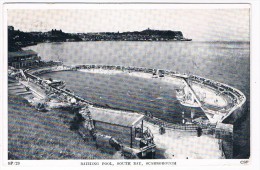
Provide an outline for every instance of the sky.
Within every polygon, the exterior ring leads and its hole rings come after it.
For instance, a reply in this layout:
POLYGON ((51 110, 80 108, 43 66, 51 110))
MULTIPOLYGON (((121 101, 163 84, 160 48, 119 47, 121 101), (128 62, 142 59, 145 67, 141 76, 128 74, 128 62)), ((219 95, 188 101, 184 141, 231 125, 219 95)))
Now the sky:
POLYGON ((182 31, 184 37, 199 41, 249 41, 250 35, 250 8, 228 8, 210 9, 205 8, 201 9, 39 9, 7 9, 7 24, 13 26, 22 31, 48 31, 52 29, 60 29, 66 32, 72 33, 103 32, 111 32, 140 31, 148 28, 152 29, 182 31))

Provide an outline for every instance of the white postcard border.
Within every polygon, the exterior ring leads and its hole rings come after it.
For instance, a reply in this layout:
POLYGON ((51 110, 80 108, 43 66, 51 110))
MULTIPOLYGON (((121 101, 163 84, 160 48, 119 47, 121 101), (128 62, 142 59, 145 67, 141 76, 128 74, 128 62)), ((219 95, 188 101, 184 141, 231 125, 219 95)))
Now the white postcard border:
MULTIPOLYGON (((167 168, 187 167, 192 168, 195 166, 200 166, 200 170, 206 168, 205 166, 213 166, 211 169, 219 168, 219 166, 226 166, 222 168, 233 169, 251 169, 257 166, 259 167, 259 130, 259 104, 257 103, 259 99, 259 77, 260 69, 259 44, 260 46, 259 37, 259 1, 241 1, 244 2, 251 2, 251 54, 250 59, 251 65, 250 70, 251 82, 251 156, 248 163, 244 160, 235 159, 229 160, 177 160, 144 160, 93 160, 61 160, 57 161, 51 160, 43 160, 39 161, 33 160, 32 161, 26 160, 19 160, 20 164, 19 167, 40 167, 42 168, 51 166, 54 167, 70 167, 91 168, 95 169, 100 167, 105 168, 107 167, 115 169, 120 168, 141 168, 145 166, 145 168, 155 168, 160 167, 167 168), (144 165, 149 162, 176 162, 176 165, 168 166, 144 165), (143 165, 137 166, 131 165, 133 166, 115 165, 119 162, 142 162, 143 165), (101 162, 98 166, 93 165, 89 166, 80 164, 83 162, 101 162), (113 162, 114 166, 110 166, 102 165, 102 162, 113 162)), ((6 168, 14 168, 15 165, 12 166, 8 165, 7 154, 7 145, 8 141, 7 134, 7 102, 7 83, 0 83, 1 91, 1 113, 0 118, 2 121, 1 132, 3 137, 0 144, 1 150, 1 154, 2 166, 6 168)), ((7 71, 7 54, 7 33, 6 8, 1 8, 1 12, 4 13, 4 19, 2 27, 4 31, 2 34, 4 38, 1 42, 2 55, 1 66, 1 70, 3 74, 0 75, 2 82, 7 82, 6 69, 7 71)), ((73 5, 69 4, 70 8, 83 8, 80 4, 73 5)), ((231 6, 229 5, 215 4, 214 8, 231 6)), ((241 4, 239 5, 234 5, 230 8, 238 8, 247 4, 241 4)), ((190 5, 191 6, 184 4, 190 8, 196 8, 194 4, 190 5)), ((161 8, 165 7, 170 8, 170 5, 157 6, 161 8)), ((11 8, 20 8, 20 5, 18 6, 14 4, 11 8)), ((50 8, 50 5, 44 5, 43 8, 50 8)), ((22 4, 22 8, 26 8, 27 4, 22 4)), ((96 5, 89 5, 88 8, 92 8, 96 5)), ((40 6, 40 4, 32 4, 32 6, 40 6)), ((64 4, 64 8, 68 9, 68 5, 64 4)), ((54 4, 51 8, 57 9, 54 4)), ((138 8, 143 8, 141 4, 138 8)), ((181 9, 183 5, 179 4, 181 9)), ((123 8, 119 4, 119 8, 123 8)), ((7 4, 8 9, 10 4, 7 4)), ((134 5, 130 6, 134 8, 134 5)), ((143 5, 147 7, 148 5, 143 5)))

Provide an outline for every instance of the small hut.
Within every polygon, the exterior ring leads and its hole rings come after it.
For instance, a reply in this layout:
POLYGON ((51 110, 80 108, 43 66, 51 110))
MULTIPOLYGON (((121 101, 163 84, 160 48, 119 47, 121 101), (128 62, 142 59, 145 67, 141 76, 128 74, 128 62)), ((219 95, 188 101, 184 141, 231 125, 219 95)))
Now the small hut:
MULTIPOLYGON (((105 135, 110 136, 117 140, 124 148, 128 148, 135 151, 140 157, 148 155, 154 155, 156 146, 153 141, 153 135, 149 129, 144 125, 144 115, 138 113, 111 109, 100 108, 89 106, 88 108, 91 114, 96 132, 105 135)), ((89 117, 82 117, 87 121, 89 117)))

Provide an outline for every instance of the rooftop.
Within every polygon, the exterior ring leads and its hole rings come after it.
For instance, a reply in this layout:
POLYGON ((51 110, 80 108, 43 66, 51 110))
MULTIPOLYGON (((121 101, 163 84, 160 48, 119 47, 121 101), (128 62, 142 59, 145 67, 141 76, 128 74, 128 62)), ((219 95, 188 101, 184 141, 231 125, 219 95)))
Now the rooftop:
POLYGON ((134 126, 138 124, 144 119, 144 115, 138 114, 138 113, 122 111, 117 110, 107 109, 92 107, 90 105, 89 109, 94 120, 107 123, 121 126, 130 127, 134 126))
POLYGON ((32 50, 24 50, 22 51, 12 52, 8 52, 8 58, 17 57, 29 56, 33 55, 37 55, 38 54, 34 51, 32 50))

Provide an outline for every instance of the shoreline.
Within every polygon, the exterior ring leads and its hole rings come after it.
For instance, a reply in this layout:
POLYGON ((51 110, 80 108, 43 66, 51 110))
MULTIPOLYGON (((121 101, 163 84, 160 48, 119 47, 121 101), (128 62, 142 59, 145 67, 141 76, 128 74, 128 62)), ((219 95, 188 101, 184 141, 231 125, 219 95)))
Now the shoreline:
MULTIPOLYGON (((130 67, 107 65, 94 65, 89 64, 85 65, 75 65, 69 66, 63 65, 61 69, 56 68, 40 69, 39 71, 35 70, 32 70, 31 74, 42 74, 50 72, 66 70, 69 71, 78 71, 82 72, 98 74, 115 75, 119 74, 143 78, 148 79, 157 79, 172 85, 188 87, 190 92, 195 95, 195 99, 199 104, 204 112, 210 120, 215 122, 217 121, 213 119, 221 120, 221 122, 229 118, 228 122, 229 121, 234 122, 241 116, 244 105, 245 107, 246 98, 244 94, 240 91, 228 85, 204 78, 199 76, 182 74, 177 72, 166 70, 162 70, 139 67, 130 67), (197 84, 207 92, 200 93, 194 93, 193 86, 197 84), (154 71, 159 72, 154 75, 154 71), (215 96, 214 100, 210 99, 215 96), (205 95, 209 95, 206 99, 205 95), (183 81, 184 85, 181 85, 183 81), (190 83, 186 82, 189 81, 190 83)), ((187 102, 187 106, 192 107, 199 107, 194 105, 194 106, 187 102)), ((183 102, 180 103, 185 105, 183 102)))
POLYGON ((149 79, 159 80, 165 82, 163 83, 167 83, 178 86, 183 85, 183 81, 179 78, 176 78, 167 76, 163 77, 153 76, 152 74, 139 72, 125 71, 115 70, 97 69, 78 69, 77 71, 88 73, 97 74, 114 75, 118 75, 116 74, 131 76, 140 78, 149 79))
MULTIPOLYGON (((97 68, 93 69, 86 69, 82 70, 82 69, 75 67, 77 66, 69 68, 68 70, 68 66, 63 67, 64 70, 78 71, 96 74, 100 74, 115 75, 120 74, 124 75, 125 74, 130 76, 144 78, 146 79, 163 80, 166 82, 176 85, 177 79, 179 82, 177 84, 178 85, 182 84, 183 81, 187 81, 186 79, 190 78, 191 77, 187 75, 183 75, 175 72, 173 73, 168 71, 163 71, 165 70, 162 71, 166 73, 164 74, 166 75, 160 76, 160 71, 158 75, 154 75, 150 73, 152 72, 147 73, 148 69, 143 68, 129 67, 127 70, 129 71, 121 71, 126 69, 120 66, 104 66, 102 67, 107 67, 107 69, 102 69, 98 68, 101 66, 94 66, 97 67, 97 68), (169 76, 170 72, 172 75, 173 76, 169 76), (154 77, 159 77, 157 78, 152 78, 154 77), (109 69, 111 70, 106 70, 109 69)), ((29 78, 33 78, 32 81, 37 79, 38 80, 37 76, 31 75, 28 73, 25 74, 28 76, 28 75, 32 76, 29 78)), ((50 69, 50 70, 47 69, 46 71, 52 72, 56 70, 51 68, 50 69)), ((205 82, 209 83, 216 82, 212 81, 208 82, 206 78, 205 81, 205 82)), ((198 77, 194 76, 191 78, 195 79, 198 77)), ((233 88, 227 85, 228 88, 232 88, 230 89, 233 90, 233 88)), ((37 71, 33 70, 36 71, 33 73, 37 74, 37 71)), ((59 69, 59 71, 62 71, 62 69, 59 69)), ((48 84, 42 84, 43 86, 48 84)), ((106 109, 110 109, 108 108, 103 108, 106 109)))

